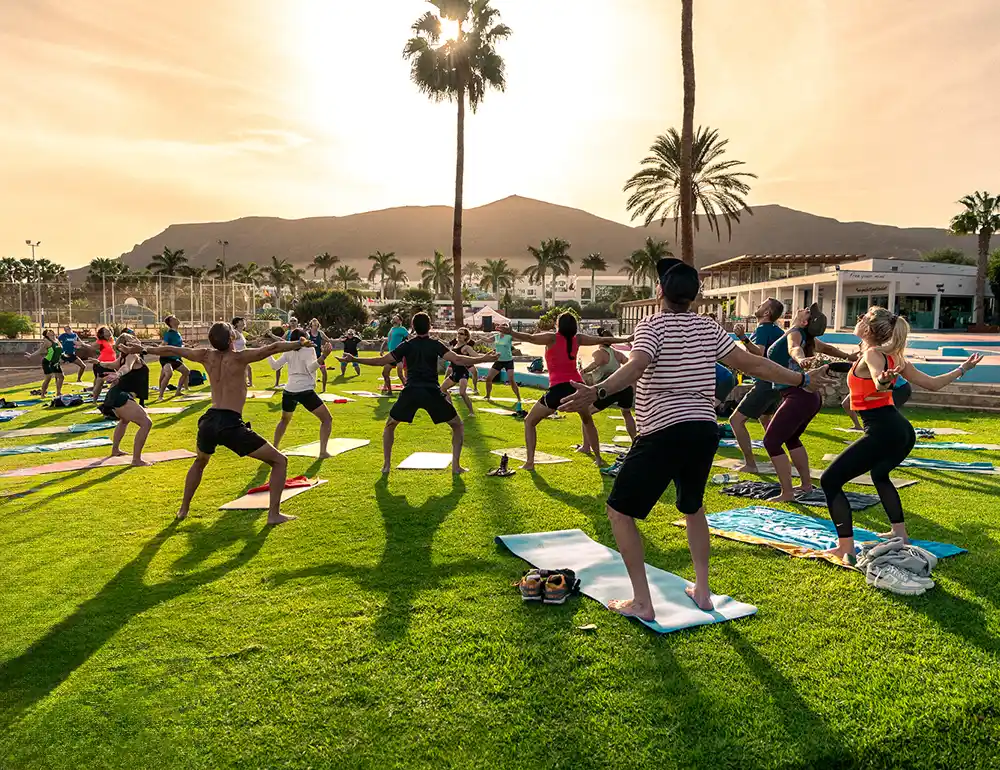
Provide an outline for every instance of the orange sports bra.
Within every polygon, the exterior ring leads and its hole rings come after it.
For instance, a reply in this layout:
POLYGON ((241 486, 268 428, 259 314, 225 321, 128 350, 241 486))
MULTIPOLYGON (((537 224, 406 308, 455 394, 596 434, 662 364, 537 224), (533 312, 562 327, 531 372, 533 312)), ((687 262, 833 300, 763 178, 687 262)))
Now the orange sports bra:
MULTIPOLYGON (((865 411, 893 405, 893 390, 879 391, 873 378, 863 378, 856 375, 856 368, 860 360, 851 369, 848 375, 848 383, 850 394, 850 406, 853 411, 865 411)), ((885 355, 887 368, 894 368, 894 361, 892 357, 885 355)))

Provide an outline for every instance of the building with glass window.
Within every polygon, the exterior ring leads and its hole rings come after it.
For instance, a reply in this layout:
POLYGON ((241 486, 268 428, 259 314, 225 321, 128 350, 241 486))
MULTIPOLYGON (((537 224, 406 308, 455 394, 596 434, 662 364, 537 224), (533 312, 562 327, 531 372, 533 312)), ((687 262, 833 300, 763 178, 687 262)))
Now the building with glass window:
MULTIPOLYGON (((976 268, 971 266, 885 258, 868 258, 863 255, 742 255, 700 269, 702 280, 703 312, 710 312, 722 322, 750 318, 758 305, 767 297, 775 297, 785 304, 787 317, 794 310, 818 302, 833 329, 852 328, 858 316, 873 304, 888 307, 906 317, 915 330, 963 329, 973 321, 976 268)), ((995 300, 987 286, 987 316, 995 300)))

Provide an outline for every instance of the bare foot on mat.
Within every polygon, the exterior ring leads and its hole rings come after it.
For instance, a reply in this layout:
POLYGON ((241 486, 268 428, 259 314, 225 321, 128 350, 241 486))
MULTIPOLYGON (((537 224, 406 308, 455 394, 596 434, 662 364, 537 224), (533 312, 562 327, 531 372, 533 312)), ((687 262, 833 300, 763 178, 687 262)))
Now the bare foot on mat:
POLYGON ((627 617, 635 617, 642 620, 651 621, 655 620, 655 614, 653 608, 642 604, 638 604, 633 600, 611 600, 608 604, 608 608, 612 611, 627 617))
POLYGON ((694 586, 689 586, 685 588, 685 592, 699 608, 704 611, 714 611, 714 607, 709 590, 701 591, 694 586))

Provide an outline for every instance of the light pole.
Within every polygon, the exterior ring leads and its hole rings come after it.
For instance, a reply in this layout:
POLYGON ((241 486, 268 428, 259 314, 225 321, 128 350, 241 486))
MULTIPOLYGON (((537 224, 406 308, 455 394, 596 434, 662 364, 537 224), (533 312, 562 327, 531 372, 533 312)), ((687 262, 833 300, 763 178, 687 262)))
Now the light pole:
POLYGON ((41 296, 40 292, 41 278, 35 257, 35 251, 36 247, 40 246, 40 241, 33 241, 27 238, 25 242, 31 249, 31 257, 33 268, 35 272, 36 286, 36 295, 37 307, 39 315, 39 334, 42 335, 44 322, 44 315, 41 306, 41 296))

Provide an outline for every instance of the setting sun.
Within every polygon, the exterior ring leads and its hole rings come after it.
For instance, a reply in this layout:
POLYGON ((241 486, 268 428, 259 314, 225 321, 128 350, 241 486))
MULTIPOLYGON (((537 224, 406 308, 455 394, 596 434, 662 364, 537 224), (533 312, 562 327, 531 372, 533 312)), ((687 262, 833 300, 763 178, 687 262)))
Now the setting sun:
POLYGON ((456 40, 459 35, 459 21, 445 18, 441 18, 441 38, 443 41, 456 40))

